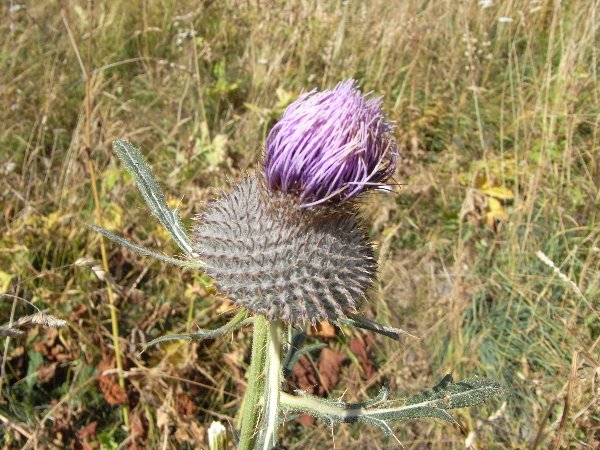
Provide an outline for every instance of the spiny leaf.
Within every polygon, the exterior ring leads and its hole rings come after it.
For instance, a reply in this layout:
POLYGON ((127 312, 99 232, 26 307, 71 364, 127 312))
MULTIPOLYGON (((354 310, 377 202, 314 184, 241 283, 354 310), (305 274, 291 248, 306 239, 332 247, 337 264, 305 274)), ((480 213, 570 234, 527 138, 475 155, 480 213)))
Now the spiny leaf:
POLYGON ((297 390, 297 397, 286 393, 281 393, 281 405, 286 412, 297 413, 306 413, 325 421, 329 424, 340 422, 361 422, 376 425, 387 433, 391 431, 389 422, 410 420, 427 417, 436 418, 452 423, 457 421, 449 414, 448 410, 473 406, 481 404, 491 398, 505 393, 504 388, 495 381, 475 378, 453 383, 451 375, 446 375, 438 385, 413 397, 397 400, 388 400, 388 389, 384 386, 376 397, 368 401, 359 403, 346 403, 336 400, 330 400, 316 397, 297 390))
POLYGON ((140 152, 128 142, 123 140, 113 141, 113 148, 129 172, 134 176, 139 190, 152 213, 160 222, 171 235, 180 248, 188 254, 193 256, 192 244, 180 219, 178 209, 170 209, 158 184, 155 179, 151 169, 144 159, 140 152))
POLYGON ((356 328, 368 330, 388 337, 398 341, 401 335, 406 335, 413 338, 418 339, 417 337, 401 329, 386 326, 356 314, 349 314, 348 318, 338 319, 338 322, 342 325, 350 326, 356 328))
POLYGON ((186 268, 200 268, 204 265, 201 263, 194 263, 169 257, 155 252, 140 246, 128 240, 114 234, 102 228, 92 224, 91 228, 111 240, 142 255, 151 257, 164 262, 186 268))
POLYGON ((254 318, 247 318, 247 311, 242 310, 229 322, 222 327, 212 330, 201 330, 195 333, 188 334, 168 335, 159 337, 147 343, 141 353, 145 352, 150 347, 163 342, 178 340, 184 340, 188 341, 195 340, 214 339, 244 326, 253 322, 254 318))

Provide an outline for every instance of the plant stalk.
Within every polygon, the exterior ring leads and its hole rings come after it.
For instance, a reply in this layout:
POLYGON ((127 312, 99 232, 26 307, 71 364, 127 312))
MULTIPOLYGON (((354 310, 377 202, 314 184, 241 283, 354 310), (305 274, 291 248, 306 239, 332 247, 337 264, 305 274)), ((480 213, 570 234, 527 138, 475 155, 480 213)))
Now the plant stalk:
POLYGON ((267 346, 269 338, 269 327, 266 319, 261 316, 257 316, 254 322, 251 361, 248 372, 247 387, 245 392, 240 416, 241 422, 240 438, 238 450, 253 450, 258 436, 265 382, 264 381, 264 372, 266 360, 267 346))
POLYGON ((279 320, 268 323, 268 332, 267 351, 265 373, 267 377, 266 380, 264 394, 264 411, 262 424, 257 448, 264 450, 269 450, 276 447, 278 442, 278 424, 280 404, 280 392, 282 376, 281 347, 282 321, 279 320))
POLYGON ((241 410, 241 422, 240 441, 237 450, 249 450, 260 449, 269 450, 277 446, 280 398, 280 390, 282 375, 281 350, 281 339, 283 326, 281 321, 269 321, 262 316, 255 317, 252 348, 251 363, 248 373, 248 382, 241 410))

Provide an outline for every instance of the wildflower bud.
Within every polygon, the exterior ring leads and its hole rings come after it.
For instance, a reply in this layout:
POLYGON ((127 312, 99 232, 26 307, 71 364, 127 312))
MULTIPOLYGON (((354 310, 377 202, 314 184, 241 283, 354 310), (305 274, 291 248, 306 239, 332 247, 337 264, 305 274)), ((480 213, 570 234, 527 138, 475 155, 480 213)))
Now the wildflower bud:
POLYGON ((208 429, 208 433, 209 450, 227 450, 228 446, 228 433, 226 428, 222 423, 217 421, 213 421, 208 429))

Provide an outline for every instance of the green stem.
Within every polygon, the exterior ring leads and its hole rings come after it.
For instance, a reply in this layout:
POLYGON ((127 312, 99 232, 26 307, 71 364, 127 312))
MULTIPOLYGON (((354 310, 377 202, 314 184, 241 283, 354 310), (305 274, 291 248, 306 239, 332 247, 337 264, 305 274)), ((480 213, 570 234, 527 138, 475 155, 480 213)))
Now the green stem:
POLYGON ((257 316, 254 323, 251 362, 248 375, 247 386, 241 410, 241 422, 240 441, 238 446, 238 450, 250 450, 254 449, 259 429, 260 418, 262 409, 265 383, 264 380, 264 372, 266 360, 267 347, 269 339, 269 329, 267 321, 264 317, 257 316))
POLYGON ((260 434, 257 448, 264 450, 269 450, 276 447, 278 442, 279 409, 280 405, 280 391, 282 375, 281 350, 281 344, 282 322, 278 321, 273 321, 268 324, 269 330, 265 373, 267 377, 266 380, 264 394, 264 411, 260 434))
POLYGON ((280 389, 282 376, 281 347, 282 322, 278 320, 269 322, 263 317, 255 317, 252 348, 251 363, 248 375, 248 382, 241 410, 241 429, 238 450, 271 449, 277 446, 280 402, 280 389))

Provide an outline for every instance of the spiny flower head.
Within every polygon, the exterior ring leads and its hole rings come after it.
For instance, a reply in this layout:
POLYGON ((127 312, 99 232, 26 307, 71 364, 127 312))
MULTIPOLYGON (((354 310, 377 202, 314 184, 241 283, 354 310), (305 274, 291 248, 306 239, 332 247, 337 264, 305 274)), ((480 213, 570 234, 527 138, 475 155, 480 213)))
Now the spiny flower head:
POLYGON ((386 120, 381 111, 381 98, 367 98, 356 86, 355 80, 351 79, 340 83, 333 89, 320 92, 313 90, 302 95, 286 109, 283 115, 271 130, 267 138, 264 166, 264 173, 268 187, 272 190, 296 196, 303 207, 312 206, 330 201, 341 202, 355 197, 364 191, 384 184, 394 173, 398 156, 396 144, 391 135, 392 127, 386 120))
POLYGON ((237 304, 255 313, 267 316, 270 320, 281 319, 294 323, 315 322, 324 319, 334 322, 346 317, 365 297, 375 278, 376 264, 372 249, 352 205, 339 205, 335 208, 300 208, 294 198, 284 194, 270 191, 259 178, 247 178, 216 200, 199 217, 200 225, 194 228, 194 250, 205 264, 204 271, 214 279, 217 287, 237 304))

